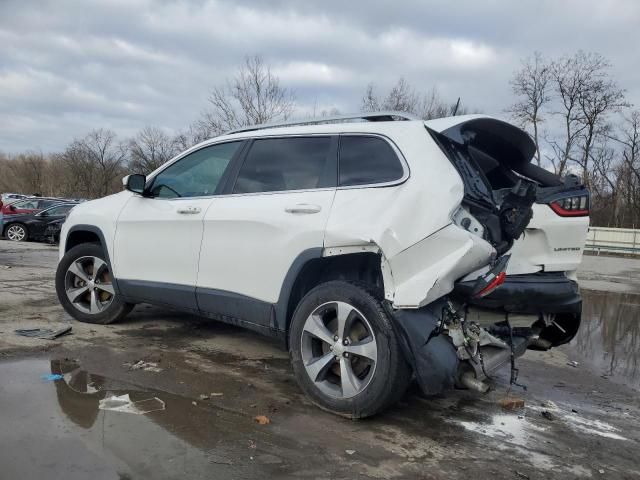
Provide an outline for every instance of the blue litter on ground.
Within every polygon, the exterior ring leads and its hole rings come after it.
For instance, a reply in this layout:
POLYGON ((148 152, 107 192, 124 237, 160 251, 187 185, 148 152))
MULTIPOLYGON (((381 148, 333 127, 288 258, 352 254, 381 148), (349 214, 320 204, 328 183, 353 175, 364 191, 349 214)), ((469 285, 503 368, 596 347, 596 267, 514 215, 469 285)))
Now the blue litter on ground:
POLYGON ((46 374, 42 376, 42 379, 46 381, 54 381, 61 380, 65 377, 63 375, 59 374, 46 374))

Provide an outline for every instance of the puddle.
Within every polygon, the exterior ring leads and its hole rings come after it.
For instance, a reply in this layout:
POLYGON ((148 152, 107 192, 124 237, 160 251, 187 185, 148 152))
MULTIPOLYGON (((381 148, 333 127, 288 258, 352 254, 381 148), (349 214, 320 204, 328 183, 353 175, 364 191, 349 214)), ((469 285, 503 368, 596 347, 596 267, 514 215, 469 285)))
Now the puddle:
POLYGON ((640 391, 640 295, 631 294, 582 290, 583 302, 582 322, 578 333, 569 345, 563 347, 571 359, 580 362, 580 368, 588 368, 598 375, 605 375, 640 391))
POLYGON ((249 453, 260 454, 260 450, 248 451, 247 442, 250 437, 257 445, 266 445, 265 433, 257 432, 251 420, 232 415, 226 415, 192 404, 192 399, 158 391, 144 389, 85 371, 74 361, 50 361, 39 358, 0 363, 0 445, 12 447, 0 449, 1 478, 61 478, 70 479, 165 478, 269 478, 272 472, 258 469, 249 460, 249 453), (43 381, 43 375, 52 375, 55 380, 43 381))
POLYGON ((520 415, 496 414, 491 416, 490 421, 486 422, 461 421, 457 422, 467 430, 485 435, 500 440, 505 440, 516 445, 522 446, 526 446, 531 437, 534 432, 543 432, 547 429, 534 425, 526 420, 526 416, 520 415))

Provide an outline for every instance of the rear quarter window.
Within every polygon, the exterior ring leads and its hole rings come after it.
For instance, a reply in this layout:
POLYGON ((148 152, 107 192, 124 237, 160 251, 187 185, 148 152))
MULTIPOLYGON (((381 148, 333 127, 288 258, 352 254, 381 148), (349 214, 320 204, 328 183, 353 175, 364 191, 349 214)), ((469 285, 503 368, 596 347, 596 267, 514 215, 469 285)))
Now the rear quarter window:
POLYGON ((404 174, 403 166, 395 151, 387 141, 380 137, 343 135, 340 140, 339 159, 339 186, 351 186, 386 183, 400 180, 404 174))

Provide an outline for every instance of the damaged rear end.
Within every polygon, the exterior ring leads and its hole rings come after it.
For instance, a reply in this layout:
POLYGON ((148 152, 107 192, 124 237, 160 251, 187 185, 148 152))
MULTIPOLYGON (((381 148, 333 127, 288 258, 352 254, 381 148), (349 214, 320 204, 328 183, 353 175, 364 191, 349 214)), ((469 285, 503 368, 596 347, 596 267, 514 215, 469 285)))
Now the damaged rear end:
POLYGON ((535 144, 525 132, 505 122, 483 116, 469 116, 426 121, 427 131, 452 163, 463 180, 465 193, 461 205, 452 218, 453 225, 487 241, 496 251, 490 263, 460 276, 451 292, 419 309, 399 309, 394 311, 408 355, 424 393, 435 394, 452 387, 463 387, 486 392, 484 380, 505 365, 511 365, 511 383, 517 382, 515 359, 530 349, 545 350, 570 341, 579 329, 582 305, 575 273, 581 259, 589 221, 589 193, 576 176, 562 178, 530 163, 535 151, 535 144))

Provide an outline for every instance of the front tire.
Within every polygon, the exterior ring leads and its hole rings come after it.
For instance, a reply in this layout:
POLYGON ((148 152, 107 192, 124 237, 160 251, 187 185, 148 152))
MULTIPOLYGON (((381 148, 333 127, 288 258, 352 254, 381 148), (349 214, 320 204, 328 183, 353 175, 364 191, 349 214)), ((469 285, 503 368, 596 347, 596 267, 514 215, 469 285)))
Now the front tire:
POLYGON ((359 284, 342 281, 331 281, 315 287, 301 300, 293 316, 289 334, 290 355, 295 376, 300 386, 313 402, 320 407, 333 413, 352 418, 364 418, 380 412, 400 399, 409 384, 411 371, 403 356, 392 321, 376 293, 359 284))
POLYGON ((75 246, 66 253, 59 263, 56 273, 56 290, 59 300, 66 312, 78 321, 95 324, 108 324, 116 322, 125 317, 132 309, 133 305, 122 301, 117 294, 113 284, 110 266, 100 245, 93 243, 86 243, 75 246))

